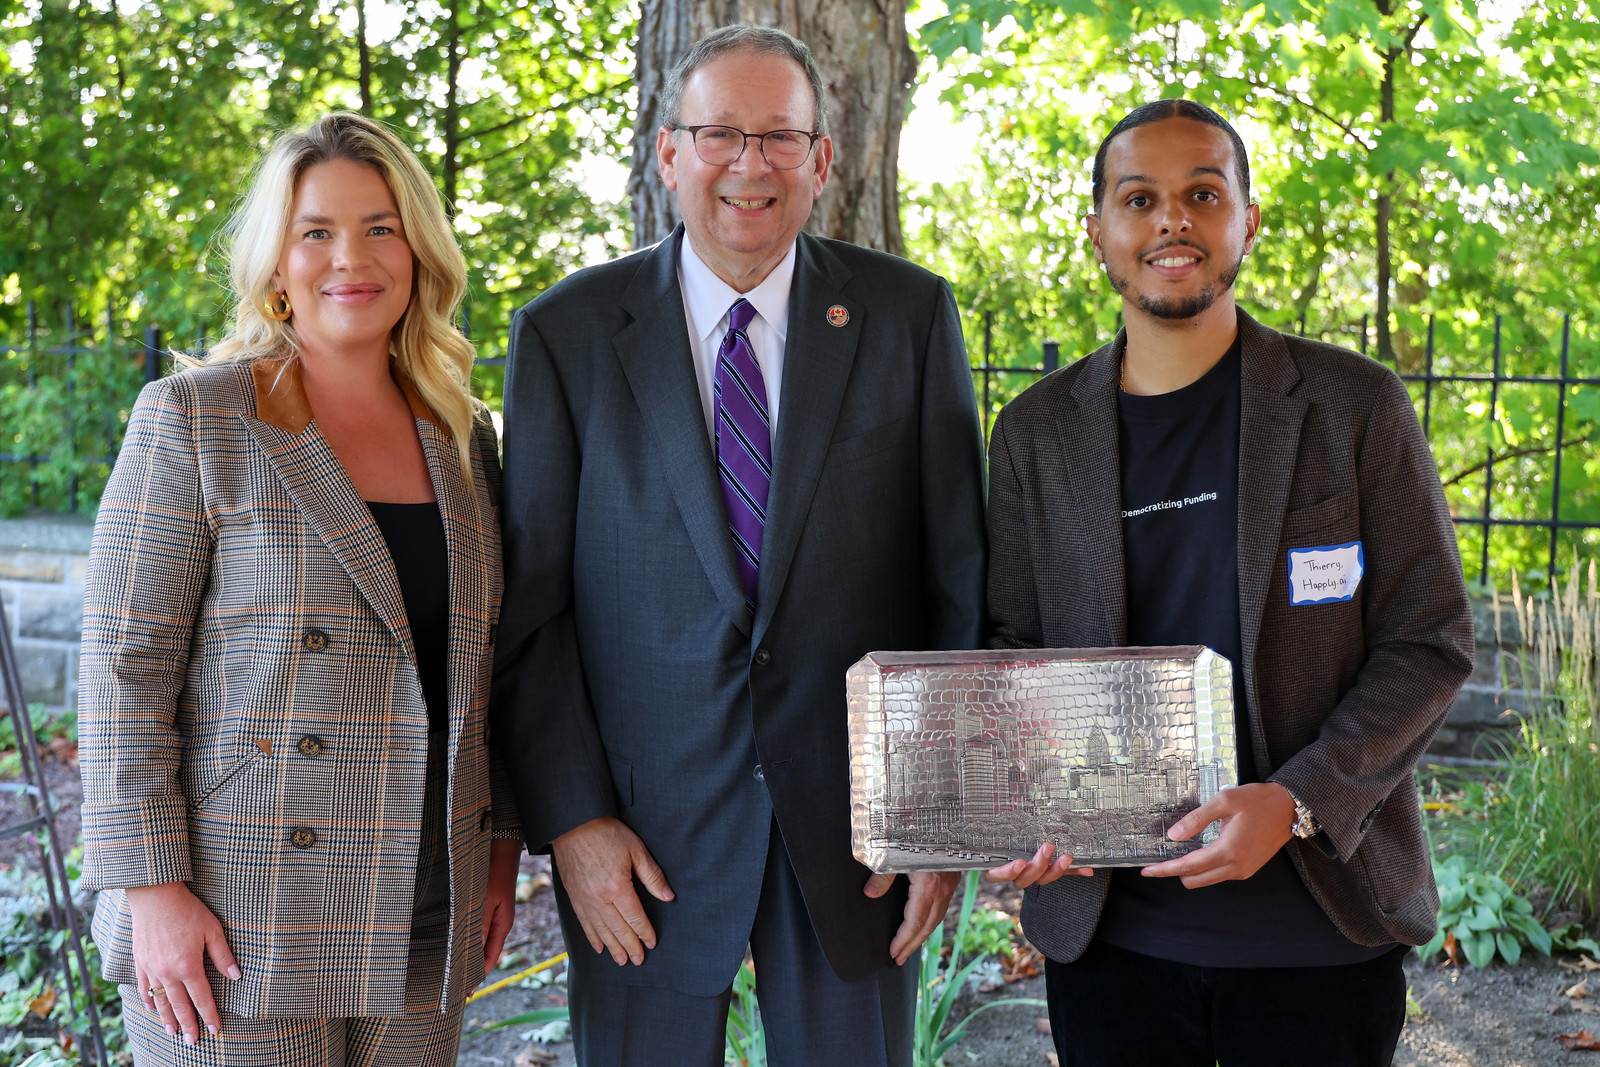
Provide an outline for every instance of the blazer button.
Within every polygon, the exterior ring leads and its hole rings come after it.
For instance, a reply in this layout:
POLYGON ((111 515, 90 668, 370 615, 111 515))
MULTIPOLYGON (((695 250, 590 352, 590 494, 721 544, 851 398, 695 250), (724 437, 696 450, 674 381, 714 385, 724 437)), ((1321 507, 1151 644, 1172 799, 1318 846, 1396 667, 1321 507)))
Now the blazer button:
POLYGON ((480 816, 479 825, 480 832, 485 832, 490 828, 491 820, 491 811, 486 809, 480 816))
POLYGON ((770 652, 766 647, 758 648, 754 656, 754 661, 757 666, 766 666, 771 662, 772 656, 770 652))
POLYGON ((765 777, 763 767, 758 763, 754 768, 753 773, 753 777, 758 781, 765 781, 765 777))
POLYGON ((298 740, 297 749, 303 756, 312 757, 319 756, 323 748, 323 742, 317 735, 307 734, 298 740))
POLYGON ((312 829, 305 827, 297 827, 291 830, 290 843, 298 849, 310 849, 316 842, 317 836, 312 829))
POLYGON ((329 640, 328 635, 324 630, 312 627, 305 630, 302 639, 302 648, 309 652, 321 652, 327 648, 329 640))

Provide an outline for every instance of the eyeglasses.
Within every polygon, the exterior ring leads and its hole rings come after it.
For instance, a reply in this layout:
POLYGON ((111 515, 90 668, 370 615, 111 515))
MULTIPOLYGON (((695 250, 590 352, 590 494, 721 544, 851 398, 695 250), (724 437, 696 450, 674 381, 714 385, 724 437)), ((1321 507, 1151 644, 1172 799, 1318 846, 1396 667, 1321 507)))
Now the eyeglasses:
POLYGON ((797 130, 775 130, 764 133, 749 133, 724 125, 703 125, 689 126, 674 124, 672 130, 691 132, 696 154, 701 161, 712 166, 730 166, 741 157, 749 139, 756 139, 760 145, 760 150, 768 165, 779 170, 792 170, 804 165, 821 134, 797 130))

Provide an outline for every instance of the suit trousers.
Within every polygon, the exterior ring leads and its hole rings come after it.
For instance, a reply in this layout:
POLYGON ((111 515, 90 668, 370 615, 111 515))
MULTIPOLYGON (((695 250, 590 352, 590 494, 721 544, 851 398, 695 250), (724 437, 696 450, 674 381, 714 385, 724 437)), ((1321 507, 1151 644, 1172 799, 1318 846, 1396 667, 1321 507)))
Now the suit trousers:
POLYGON ((442 731, 430 734, 423 817, 407 974, 405 1014, 397 1016, 334 1018, 286 1016, 251 1018, 223 1013, 220 1035, 202 1034, 194 1045, 186 1045, 181 1035, 168 1036, 159 1017, 147 1011, 135 987, 121 984, 124 1020, 136 1067, 447 1067, 456 1063, 464 1001, 440 1012, 450 916, 449 874, 445 816, 447 734, 442 731))
POLYGON ((1067 965, 1047 959, 1046 978, 1052 1032, 1061 1067, 1279 1067, 1286 1063, 1314 1062, 1321 1067, 1386 1067, 1392 1060, 1405 1015, 1404 945, 1365 963, 1330 966, 1251 968, 1202 967, 1155 958, 1094 940, 1078 960, 1067 965))
MULTIPOLYGON (((878 973, 855 983, 840 980, 829 965, 813 928, 781 834, 774 819, 769 840, 762 890, 749 942, 769 1067, 910 1067, 920 953, 899 967, 888 961, 878 973)), ((579 1067, 722 1067, 731 988, 716 996, 700 997, 665 988, 626 984, 606 977, 596 968, 615 968, 607 955, 576 962, 571 998, 572 1027, 579 1067)), ((581 943, 574 951, 588 956, 593 951, 581 943)))

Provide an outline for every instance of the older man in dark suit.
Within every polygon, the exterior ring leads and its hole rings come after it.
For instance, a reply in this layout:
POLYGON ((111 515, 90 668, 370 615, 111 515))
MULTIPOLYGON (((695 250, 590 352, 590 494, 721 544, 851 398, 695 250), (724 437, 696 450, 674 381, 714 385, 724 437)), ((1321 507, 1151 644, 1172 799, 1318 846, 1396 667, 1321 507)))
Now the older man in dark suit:
POLYGON ((884 254, 800 233, 832 162, 821 79, 805 45, 776 30, 733 26, 707 36, 679 63, 663 95, 659 168, 685 223, 662 245, 570 277, 518 312, 513 325, 506 396, 504 523, 509 577, 498 644, 494 732, 513 779, 529 845, 553 849, 564 930, 573 951, 572 1014, 580 1064, 721 1064, 730 986, 748 949, 753 954, 771 1064, 909 1064, 917 948, 942 917, 955 883, 953 875, 873 876, 850 856, 844 669, 870 649, 971 647, 979 640, 984 558, 981 446, 961 332, 948 285, 928 272, 884 254))
POLYGON ((1028 886, 1022 922, 1045 955, 1054 1036, 1062 1065, 1388 1064, 1404 1017, 1403 948, 1432 936, 1437 902, 1412 771, 1472 666, 1473 630, 1450 515, 1406 388, 1389 369, 1353 353, 1273 332, 1235 308, 1233 282, 1259 228, 1244 147, 1228 122, 1200 104, 1170 100, 1139 107, 1112 130, 1095 161, 1090 241, 1123 305, 1126 327, 1113 342, 1026 391, 998 419, 991 443, 989 606, 998 643, 1013 647, 1208 644, 1235 663, 1240 782, 1179 822, 1171 834, 1181 841, 1222 819, 1218 840, 1175 861, 1063 879, 1069 860, 1042 855, 990 873, 1028 886))

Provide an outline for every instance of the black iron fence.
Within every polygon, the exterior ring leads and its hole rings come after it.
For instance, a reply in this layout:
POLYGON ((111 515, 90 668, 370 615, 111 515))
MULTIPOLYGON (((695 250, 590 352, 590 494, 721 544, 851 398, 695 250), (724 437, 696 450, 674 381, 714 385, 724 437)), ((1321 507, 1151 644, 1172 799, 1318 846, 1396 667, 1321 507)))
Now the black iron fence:
MULTIPOLYGON (((1436 451, 1461 536, 1464 561, 1480 582, 1490 580, 1497 530, 1524 531, 1520 544, 1499 546, 1526 562, 1530 549, 1526 534, 1537 535, 1545 572, 1552 581, 1561 571, 1563 534, 1572 545, 1600 527, 1600 457, 1594 446, 1600 415, 1600 376, 1575 373, 1572 315, 1562 316, 1556 374, 1508 372, 1502 317, 1495 316, 1490 353, 1438 355, 1433 317, 1427 320, 1421 372, 1400 370, 1416 399, 1423 428, 1436 451), (1552 394, 1529 408, 1553 433, 1516 442, 1506 438, 1508 391, 1534 389, 1552 394), (1440 437, 1441 411, 1449 414, 1448 435, 1440 437), (1582 474, 1577 490, 1571 485, 1575 468, 1582 474), (1574 412, 1574 399, 1581 396, 1583 411, 1574 412), (1587 470, 1595 468, 1592 492, 1587 470)), ((163 374, 167 361, 160 328, 148 326, 137 340, 116 337, 114 318, 108 313, 102 326, 67 314, 61 332, 42 330, 30 305, 24 345, 0 345, 0 418, 15 410, 32 409, 35 426, 49 423, 34 406, 16 403, 16 389, 38 390, 47 375, 53 383, 60 432, 55 443, 72 450, 74 460, 61 503, 73 513, 97 497, 98 488, 80 486, 81 471, 98 468, 97 484, 115 460, 126 411, 140 385, 163 374), (93 397, 86 396, 84 361, 94 361, 93 397), (5 377, 6 364, 26 366, 25 373, 5 377)), ((997 407, 1027 384, 1060 367, 1060 344, 1045 340, 1036 364, 1002 363, 996 349, 993 315, 985 313, 971 371, 986 434, 997 407)), ((14 511, 18 478, 28 481, 27 506, 40 506, 39 471, 55 459, 53 452, 31 446, 27 435, 0 424, 0 487, 9 481, 14 511)), ((1360 326, 1331 331, 1330 339, 1369 355, 1369 322, 1363 317, 1360 326)), ((479 366, 504 368, 504 356, 480 358, 479 366)))

